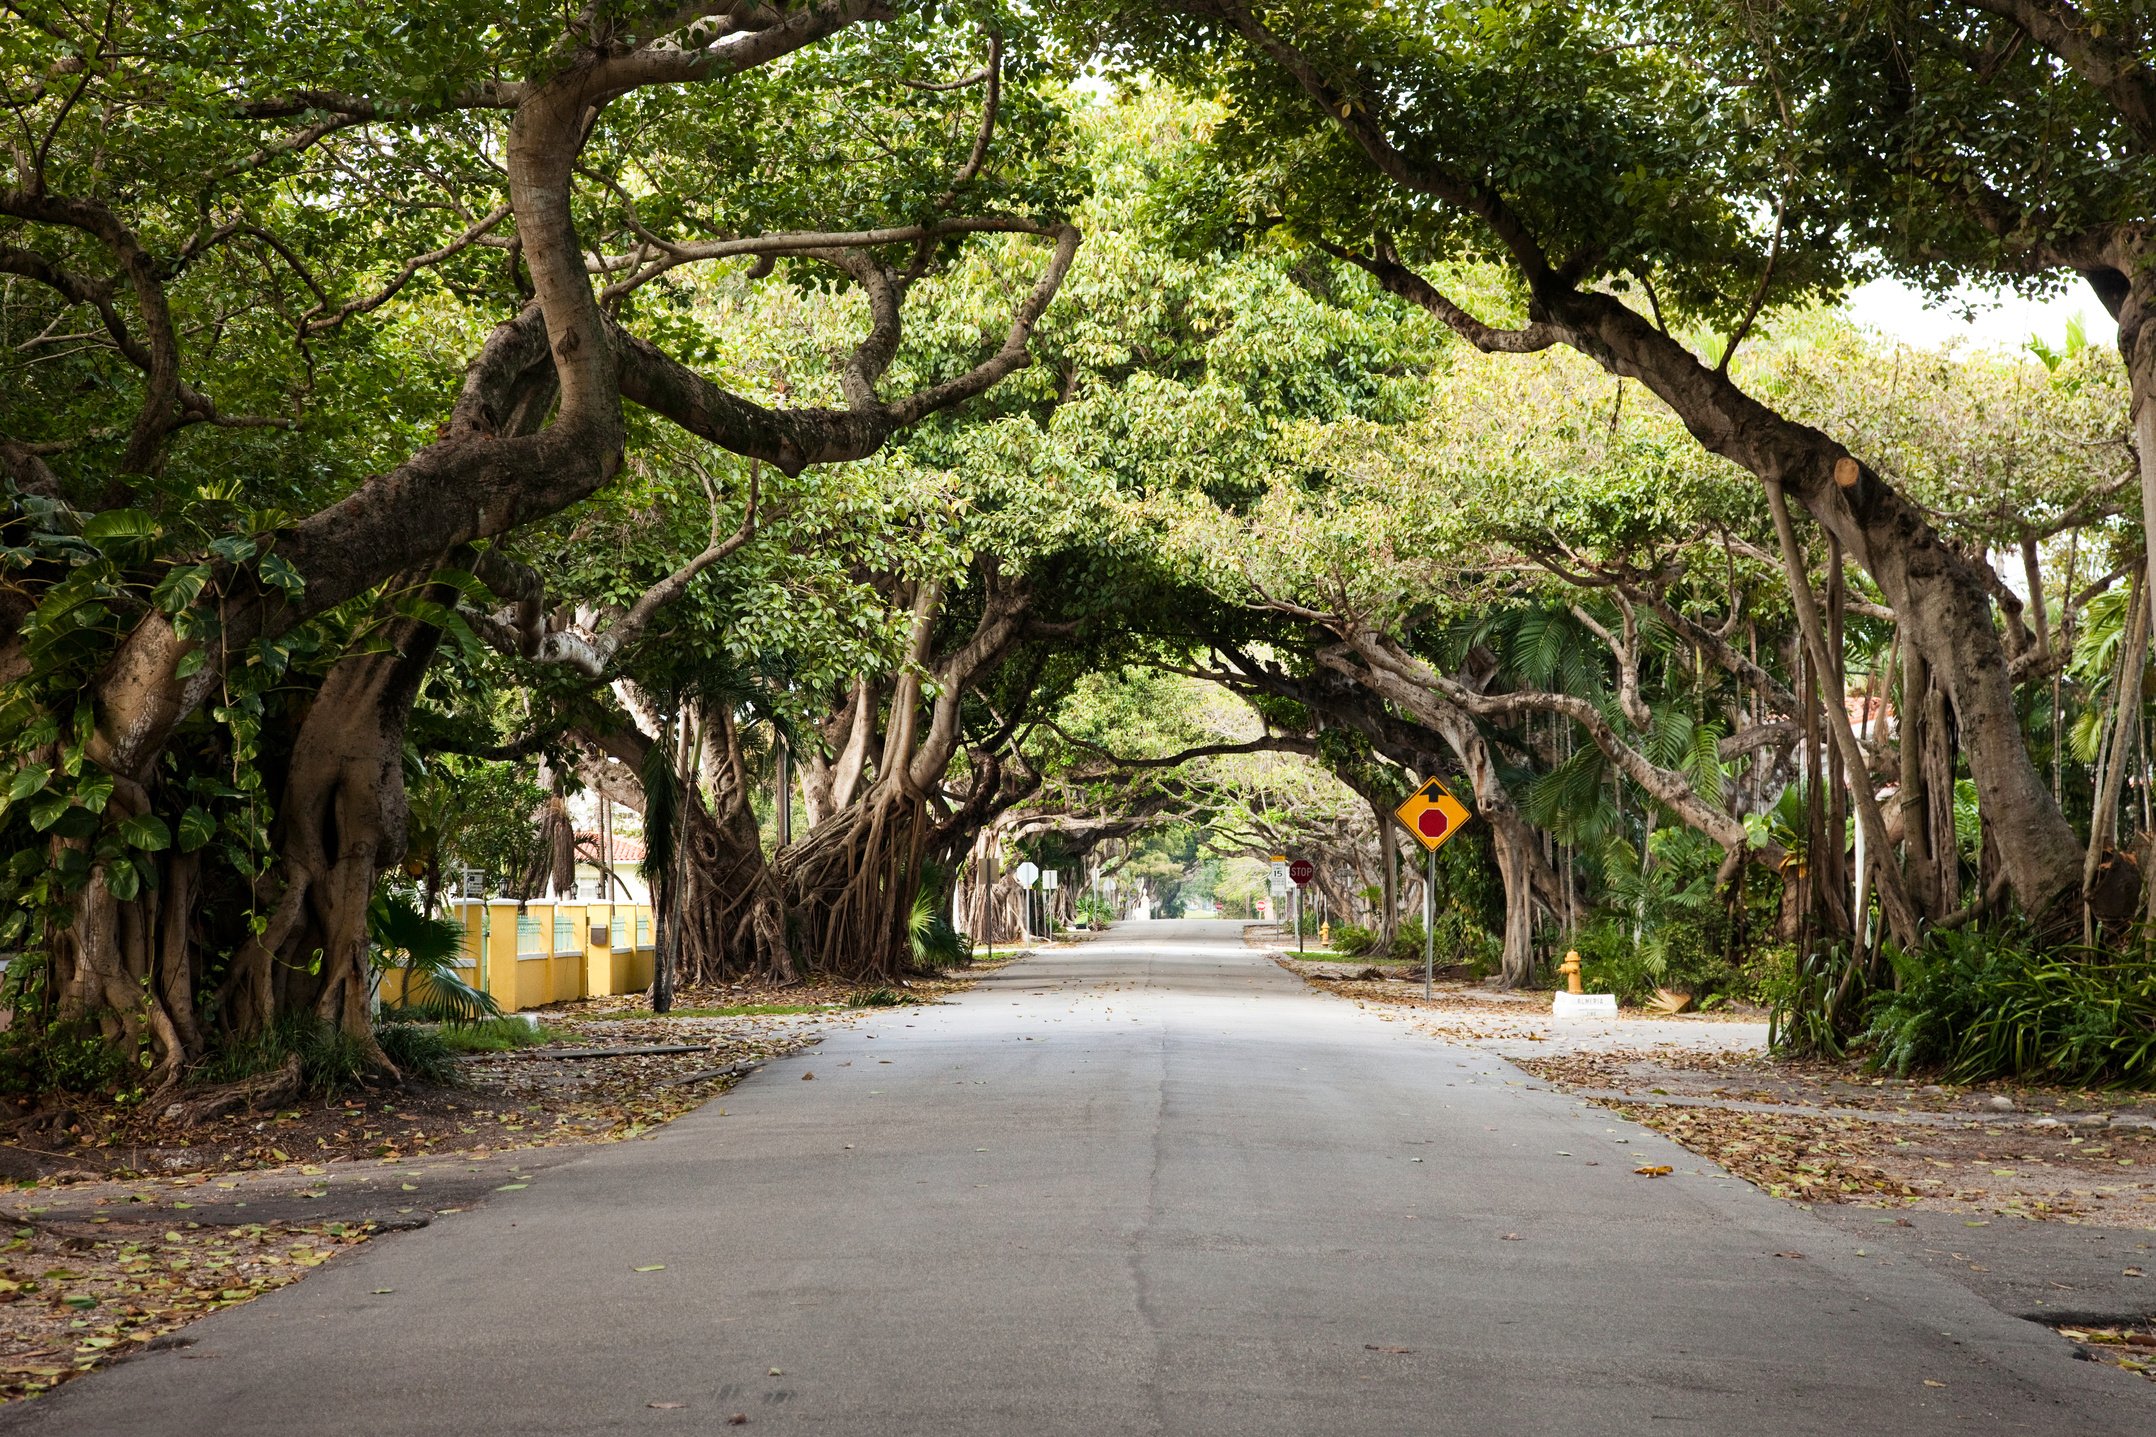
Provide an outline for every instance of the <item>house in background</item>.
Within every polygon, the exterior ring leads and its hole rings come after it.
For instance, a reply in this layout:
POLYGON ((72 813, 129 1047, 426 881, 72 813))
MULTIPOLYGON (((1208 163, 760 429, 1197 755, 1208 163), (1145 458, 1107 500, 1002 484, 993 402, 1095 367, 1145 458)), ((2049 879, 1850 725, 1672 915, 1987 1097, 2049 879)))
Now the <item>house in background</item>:
POLYGON ((576 864, 576 896, 588 902, 615 901, 643 905, 650 903, 649 886, 637 872, 646 852, 640 837, 579 831, 574 835, 576 864))

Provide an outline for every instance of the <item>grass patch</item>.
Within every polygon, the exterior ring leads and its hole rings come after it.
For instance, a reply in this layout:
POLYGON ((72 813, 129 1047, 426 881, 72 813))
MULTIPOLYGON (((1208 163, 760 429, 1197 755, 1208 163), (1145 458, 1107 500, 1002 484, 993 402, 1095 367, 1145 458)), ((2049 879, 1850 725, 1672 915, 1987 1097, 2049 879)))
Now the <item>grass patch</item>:
POLYGON ((453 1053, 505 1052, 574 1036, 561 1030, 528 1024, 519 1018, 505 1017, 474 1024, 444 1024, 438 1032, 446 1047, 453 1053))

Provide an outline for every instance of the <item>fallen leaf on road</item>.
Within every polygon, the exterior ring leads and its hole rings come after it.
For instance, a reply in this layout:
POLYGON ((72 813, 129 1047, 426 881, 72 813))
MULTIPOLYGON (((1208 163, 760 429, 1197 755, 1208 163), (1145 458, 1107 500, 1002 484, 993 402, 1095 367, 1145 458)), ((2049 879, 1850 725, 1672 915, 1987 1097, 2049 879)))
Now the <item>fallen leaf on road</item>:
POLYGON ((1801 1252, 1791 1251, 1785 1251, 1774 1254, 1776 1258, 1797 1260, 1805 1258, 1805 1254, 1801 1252))
POLYGON ((664 1270, 665 1265, 661 1264, 640 1266, 634 1268, 633 1271, 640 1273, 654 1272, 664 1270))
MULTIPOLYGON (((801 1081, 810 1081, 814 1079, 814 1072, 804 1072, 801 1081)), ((746 1421, 745 1416, 741 1420, 746 1421)))
POLYGON ((746 1414, 737 1412, 726 1418, 728 1425, 745 1425, 749 1420, 746 1414))
POLYGON ((1411 1355, 1414 1350, 1403 1347, 1393 1346, 1383 1346, 1375 1344, 1365 1344, 1366 1350, 1392 1355, 1411 1355))
POLYGON ((1644 1165, 1633 1169, 1636 1174, 1654 1178, 1672 1174, 1673 1168, 1669 1165, 1644 1165))
POLYGON ((1522 1240, 1521 1235, 1515 1232, 1502 1234, 1499 1240, 1510 1241, 1517 1241, 1522 1240))
POLYGON ((387 1295, 396 1291, 392 1288, 381 1288, 372 1290, 373 1295, 387 1295))
POLYGON ((1928 1387, 1935 1388, 1943 1388, 1948 1384, 1931 1379, 1924 1379, 1923 1384, 1928 1387))
POLYGON ((673 1402, 651 1401, 646 1406, 653 1409, 683 1409, 686 1404, 679 1402, 673 1402))

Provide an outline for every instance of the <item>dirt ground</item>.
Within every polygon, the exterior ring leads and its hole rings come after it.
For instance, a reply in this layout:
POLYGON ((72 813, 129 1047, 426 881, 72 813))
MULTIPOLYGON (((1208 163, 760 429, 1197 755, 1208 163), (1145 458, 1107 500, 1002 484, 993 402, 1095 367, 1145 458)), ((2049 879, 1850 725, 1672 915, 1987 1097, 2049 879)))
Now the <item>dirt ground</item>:
MULTIPOLYGON (((281 1287, 377 1233, 421 1226, 514 1187, 591 1143, 633 1139, 720 1094, 759 1064, 817 1041, 823 1031, 876 1010, 853 1005, 874 990, 825 984, 684 991, 670 1016, 657 1018, 639 995, 534 1010, 553 1037, 541 1045, 465 1058, 462 1083, 450 1088, 383 1086, 182 1127, 108 1100, 74 1099, 36 1146, 0 1147, 0 1222, 0 1402, 22 1398, 149 1346, 190 1344, 178 1330, 195 1318, 281 1287), (651 1047, 684 1048, 670 1053, 578 1053, 651 1047)), ((912 980, 898 996, 908 1003, 932 1002, 970 985, 987 964, 952 979, 912 980)))

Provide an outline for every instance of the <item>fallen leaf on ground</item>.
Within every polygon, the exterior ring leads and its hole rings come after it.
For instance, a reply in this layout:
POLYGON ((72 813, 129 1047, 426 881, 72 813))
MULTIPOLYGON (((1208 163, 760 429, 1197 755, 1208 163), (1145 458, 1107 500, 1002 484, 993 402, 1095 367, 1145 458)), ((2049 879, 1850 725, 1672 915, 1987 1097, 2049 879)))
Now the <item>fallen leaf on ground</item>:
MULTIPOLYGON (((814 1072, 804 1072, 801 1081, 810 1081, 814 1079, 814 1072)), ((746 1420, 744 1416, 743 1420, 746 1420)))
POLYGON ((1794 1251, 1785 1251, 1774 1254, 1777 1258, 1794 1260, 1805 1258, 1805 1253, 1794 1251))
POLYGON ((1411 1355, 1414 1350, 1403 1347, 1372 1344, 1365 1344, 1366 1350, 1391 1355, 1411 1355))
POLYGON ((660 1271, 665 1269, 665 1265, 661 1264, 638 1266, 632 1269, 638 1273, 644 1273, 660 1271))
POLYGON ((1645 1165, 1633 1169, 1636 1174, 1654 1178, 1672 1174, 1673 1168, 1669 1165, 1645 1165))
POLYGON ((1933 1388, 1943 1388, 1948 1384, 1931 1379, 1923 1379, 1923 1385, 1933 1388))
POLYGON ((647 1408, 658 1409, 682 1409, 687 1405, 681 1402, 663 1401, 653 1401, 647 1403, 647 1408))
POLYGON ((745 1425, 749 1420, 746 1414, 737 1412, 726 1418, 728 1425, 745 1425))

